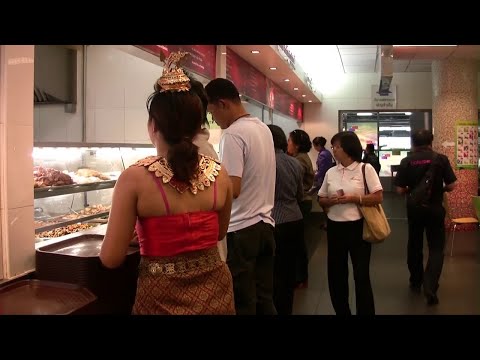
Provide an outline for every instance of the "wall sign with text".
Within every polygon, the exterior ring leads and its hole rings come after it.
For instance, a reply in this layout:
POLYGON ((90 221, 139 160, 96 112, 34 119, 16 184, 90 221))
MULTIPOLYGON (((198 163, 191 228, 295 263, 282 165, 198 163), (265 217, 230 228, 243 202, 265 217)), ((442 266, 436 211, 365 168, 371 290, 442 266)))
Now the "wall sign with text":
POLYGON ((277 85, 270 80, 268 80, 268 90, 269 94, 268 101, 268 106, 280 112, 293 118, 298 121, 303 121, 303 104, 287 93, 277 85))
POLYGON ((388 110, 389 109, 396 109, 397 105, 397 90, 396 85, 391 85, 387 94, 380 94, 378 91, 380 86, 376 85, 372 85, 371 91, 372 103, 372 109, 388 110))
POLYGON ((180 51, 186 51, 191 55, 184 58, 183 66, 188 69, 193 71, 209 79, 214 79, 216 73, 215 69, 216 65, 216 45, 138 45, 136 46, 154 55, 159 56, 160 52, 163 52, 167 57, 171 52, 180 51))
POLYGON ((226 78, 234 83, 240 93, 258 101, 263 104, 267 104, 267 89, 266 76, 251 65, 237 54, 228 48, 227 47, 226 70, 226 78))

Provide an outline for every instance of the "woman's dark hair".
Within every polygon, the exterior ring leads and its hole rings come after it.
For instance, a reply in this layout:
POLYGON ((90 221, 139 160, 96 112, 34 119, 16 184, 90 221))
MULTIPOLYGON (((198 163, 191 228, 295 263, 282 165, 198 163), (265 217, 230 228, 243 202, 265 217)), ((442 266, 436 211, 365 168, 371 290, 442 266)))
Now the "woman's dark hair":
POLYGON ((325 138, 323 137, 315 137, 312 141, 313 145, 318 146, 325 147, 326 142, 327 142, 325 138))
POLYGON ((275 149, 279 149, 286 153, 287 151, 287 140, 286 136, 284 132, 279 126, 275 125, 267 125, 270 130, 272 134, 274 146, 275 149))
POLYGON ((176 92, 169 91, 159 92, 159 87, 155 85, 155 92, 149 96, 147 103, 147 107, 149 115, 149 121, 154 121, 155 129, 161 132, 164 139, 170 147, 167 158, 176 179, 183 182, 187 182, 195 177, 199 161, 198 156, 198 147, 192 143, 194 137, 200 130, 205 117, 203 107, 200 99, 196 92, 191 89, 190 91, 176 92))
POLYGON ((184 69, 184 73, 188 76, 190 80, 191 90, 192 91, 199 96, 200 99, 203 107, 203 111, 204 119, 202 125, 207 126, 209 126, 207 115, 208 98, 204 87, 202 83, 196 79, 193 75, 185 70, 184 69))
POLYGON ((299 129, 295 129, 297 130, 292 131, 289 135, 293 143, 299 147, 298 150, 301 153, 308 153, 312 147, 312 143, 311 143, 309 135, 304 131, 299 129))
POLYGON ((362 146, 358 137, 354 132, 347 131, 343 131, 338 133, 332 137, 331 141, 332 147, 335 143, 339 142, 341 147, 346 154, 353 160, 358 162, 362 162, 362 153, 363 151, 362 146))

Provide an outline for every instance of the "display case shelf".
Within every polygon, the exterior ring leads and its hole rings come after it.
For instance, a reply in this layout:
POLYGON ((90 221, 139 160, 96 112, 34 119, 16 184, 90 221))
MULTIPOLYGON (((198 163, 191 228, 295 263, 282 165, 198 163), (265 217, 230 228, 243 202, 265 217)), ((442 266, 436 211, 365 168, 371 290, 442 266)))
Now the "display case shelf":
MULTIPOLYGON (((109 213, 109 211, 105 212, 103 212, 90 215, 83 216, 79 218, 70 220, 59 220, 59 221, 49 225, 36 228, 35 230, 35 234, 38 234, 42 232, 53 230, 60 227, 63 227, 74 224, 88 222, 92 220, 104 217, 108 217, 109 213)), ((50 219, 54 221, 56 220, 54 219, 50 219)))
POLYGON ((56 196, 63 195, 78 193, 95 190, 101 190, 115 187, 116 180, 108 180, 104 181, 95 183, 83 184, 77 184, 58 186, 54 186, 42 188, 34 188, 34 199, 38 199, 56 196))
MULTIPOLYGON (((156 154, 156 150, 152 144, 96 143, 46 142, 35 142, 33 152, 34 166, 45 170, 53 170, 52 174, 62 173, 70 176, 75 184, 34 188, 34 214, 36 241, 45 241, 46 238, 40 238, 44 233, 65 227, 71 227, 79 223, 85 225, 95 225, 108 221, 109 211, 113 194, 113 189, 121 173, 139 160, 156 154), (103 207, 93 211, 88 210, 99 206, 103 207), (75 219, 69 218, 73 214, 79 217, 75 219)), ((37 184, 41 185, 43 180, 40 170, 38 178, 37 184)), ((55 174, 49 180, 48 184, 55 184, 55 174)), ((82 229, 77 232, 88 231, 82 229)))

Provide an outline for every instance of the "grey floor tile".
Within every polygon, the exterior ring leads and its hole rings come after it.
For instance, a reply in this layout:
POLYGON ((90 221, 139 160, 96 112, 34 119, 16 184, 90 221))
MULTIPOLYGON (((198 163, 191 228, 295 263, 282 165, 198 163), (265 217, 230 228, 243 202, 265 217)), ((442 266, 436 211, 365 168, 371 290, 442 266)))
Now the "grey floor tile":
MULTIPOLYGON (((384 207, 392 229, 392 235, 382 244, 375 245, 372 250, 371 275, 376 307, 376 314, 381 315, 459 315, 480 314, 480 243, 479 232, 457 232, 454 247, 454 257, 450 256, 450 242, 447 240, 443 271, 438 292, 440 303, 432 308, 427 306, 424 297, 420 294, 413 294, 408 287, 408 279, 409 275, 406 262, 406 251, 408 231, 404 202, 402 198, 387 192, 384 197, 384 207)), ((334 314, 330 301, 328 288, 326 258, 326 234, 313 224, 308 232, 307 246, 310 254, 309 273, 309 289, 300 289, 295 292, 294 314, 303 315, 329 315, 334 314)), ((355 299, 353 278, 350 264, 350 300, 352 312, 355 313, 355 299)), ((425 240, 425 247, 424 254, 426 259, 428 252, 425 240)))

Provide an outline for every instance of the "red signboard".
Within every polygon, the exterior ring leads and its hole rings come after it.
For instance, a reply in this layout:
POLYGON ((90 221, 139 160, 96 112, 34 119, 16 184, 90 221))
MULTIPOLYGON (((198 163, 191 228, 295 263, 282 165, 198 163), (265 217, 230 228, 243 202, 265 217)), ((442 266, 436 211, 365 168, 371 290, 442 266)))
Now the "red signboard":
POLYGON ((190 53, 190 56, 185 57, 183 65, 187 68, 207 78, 211 79, 215 78, 216 52, 216 45, 139 45, 137 46, 157 56, 162 52, 167 56, 168 56, 170 52, 179 51, 185 51, 190 53))
POLYGON ((268 89, 269 95, 268 102, 268 106, 284 114, 296 119, 298 121, 303 121, 303 104, 287 93, 276 84, 269 80, 268 83, 268 89))
POLYGON ((234 52, 227 48, 226 71, 226 77, 235 84, 240 93, 245 95, 265 105, 267 101, 267 84, 265 75, 259 71, 234 52))

